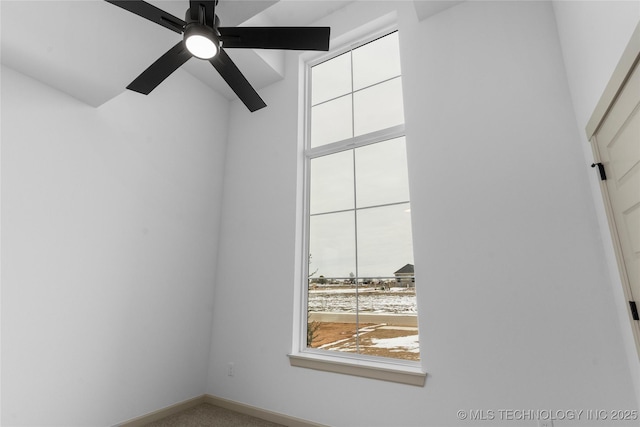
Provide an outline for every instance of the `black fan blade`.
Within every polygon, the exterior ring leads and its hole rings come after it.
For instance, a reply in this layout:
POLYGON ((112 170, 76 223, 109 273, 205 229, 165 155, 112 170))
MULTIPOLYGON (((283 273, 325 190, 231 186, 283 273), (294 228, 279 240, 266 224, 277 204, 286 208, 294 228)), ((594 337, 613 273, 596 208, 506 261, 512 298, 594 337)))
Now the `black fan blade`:
POLYGON ((147 95, 178 68, 192 57, 184 45, 182 40, 173 47, 157 60, 133 81, 126 88, 134 91, 147 95))
POLYGON ((225 48, 251 48, 274 49, 299 50, 313 50, 328 51, 329 47, 330 27, 221 27, 217 29, 221 35, 221 39, 225 48))
POLYGON ((227 83, 249 110, 253 112, 266 106, 266 104, 247 80, 223 49, 222 48, 216 56, 209 60, 227 83))
POLYGON ((106 0, 109 3, 113 4, 142 17, 165 27, 171 30, 181 34, 186 23, 182 20, 144 1, 136 0, 126 0, 122 1, 106 0))
POLYGON ((206 26, 212 27, 214 26, 215 14, 215 8, 216 0, 203 1, 205 0, 190 0, 190 16, 193 21, 199 21, 199 11, 201 6, 204 7, 204 22, 206 26))

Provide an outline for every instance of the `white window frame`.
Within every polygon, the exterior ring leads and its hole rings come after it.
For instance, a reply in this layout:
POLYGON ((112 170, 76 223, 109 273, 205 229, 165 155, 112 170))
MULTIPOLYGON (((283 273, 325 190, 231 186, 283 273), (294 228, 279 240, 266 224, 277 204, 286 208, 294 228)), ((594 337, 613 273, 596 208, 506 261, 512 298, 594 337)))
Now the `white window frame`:
POLYGON ((302 255, 295 284, 301 291, 296 302, 293 347, 292 351, 288 356, 292 366, 370 378, 420 386, 424 386, 426 375, 420 361, 412 361, 316 349, 307 347, 307 324, 308 278, 309 268, 308 257, 310 206, 310 163, 311 159, 405 136, 405 123, 396 126, 312 148, 310 148, 311 130, 310 122, 311 110, 311 68, 317 65, 398 30, 396 26, 388 26, 345 46, 304 62, 304 97, 303 101, 304 144, 301 154, 304 204, 301 215, 300 236, 296 245, 297 252, 302 255))

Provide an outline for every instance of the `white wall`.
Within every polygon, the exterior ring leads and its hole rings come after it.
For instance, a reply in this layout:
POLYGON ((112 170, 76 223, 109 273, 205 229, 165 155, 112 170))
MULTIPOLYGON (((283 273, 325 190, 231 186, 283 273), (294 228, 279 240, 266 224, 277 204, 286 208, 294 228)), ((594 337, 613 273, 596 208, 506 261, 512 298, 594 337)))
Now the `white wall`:
POLYGON ((640 0, 614 1, 563 1, 554 0, 553 5, 572 98, 581 136, 585 135, 585 127, 611 76, 640 19, 640 0))
MULTIPOLYGON (((586 166, 593 162, 593 153, 585 132, 586 126, 635 28, 640 23, 640 1, 580 1, 576 2, 560 1, 553 2, 561 45, 575 112, 577 126, 586 166)), ((594 170, 585 167, 595 204, 603 243, 603 255, 608 261, 609 273, 625 344, 635 386, 637 399, 640 405, 640 364, 627 313, 628 305, 623 293, 618 269, 603 203, 599 180, 594 170)))
MULTIPOLYGON (((394 1, 399 10, 414 238, 423 364, 429 375, 423 388, 291 367, 285 354, 290 352, 294 318, 295 261, 296 223, 299 148, 298 107, 298 63, 295 55, 288 55, 285 80, 261 91, 269 107, 250 116, 237 102, 231 110, 210 365, 207 393, 332 426, 448 426, 475 425, 455 418, 458 409, 472 409, 638 409, 598 232, 598 224, 587 180, 551 4, 544 2, 478 2, 466 2, 418 23, 411 5, 394 1), (235 362, 236 376, 226 376, 227 362, 235 362)), ((384 9, 379 2, 358 2, 323 22, 340 29, 384 9)), ((536 421, 494 421, 477 425, 536 425, 536 421)), ((584 421, 556 425, 615 425, 610 420, 589 424, 584 421)))
POLYGON ((229 103, 186 73, 178 71, 147 97, 128 91, 97 109, 93 108, 3 66, 1 91, 2 113, 2 426, 102 426, 111 425, 204 393, 211 335, 212 303, 229 103))

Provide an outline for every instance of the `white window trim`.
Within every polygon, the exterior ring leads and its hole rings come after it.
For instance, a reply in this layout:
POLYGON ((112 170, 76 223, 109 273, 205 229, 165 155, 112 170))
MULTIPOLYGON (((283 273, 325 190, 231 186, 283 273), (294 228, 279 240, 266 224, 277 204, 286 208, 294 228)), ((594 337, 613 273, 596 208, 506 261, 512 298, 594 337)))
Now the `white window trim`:
POLYGON ((397 30, 395 25, 386 27, 352 43, 301 64, 304 80, 304 96, 302 100, 304 111, 304 144, 301 153, 304 205, 302 209, 299 235, 303 235, 296 245, 300 266, 297 270, 295 284, 299 298, 295 298, 297 306, 293 308, 297 318, 294 325, 293 350, 288 356, 291 366, 388 381, 417 386, 424 386, 427 375, 422 366, 422 362, 327 351, 308 348, 306 344, 308 285, 308 274, 309 270, 307 249, 309 240, 309 188, 310 184, 309 167, 310 159, 342 150, 352 149, 383 141, 405 136, 405 128, 404 124, 363 135, 309 149, 310 133, 310 100, 311 96, 310 71, 313 66, 328 60, 397 30))
POLYGON ((348 355, 327 355, 327 351, 320 353, 311 349, 293 353, 288 355, 291 366, 362 377, 417 386, 424 386, 427 374, 421 369, 420 362, 402 363, 397 363, 396 359, 370 360, 361 355, 356 358, 348 355))
MULTIPOLYGON (((369 145, 396 138, 405 136, 405 125, 401 124, 393 127, 369 133, 364 135, 358 136, 327 144, 318 147, 310 148, 305 151, 306 162, 309 159, 335 153, 339 151, 344 151, 369 145)), ((308 183, 308 176, 304 176, 307 178, 307 185, 308 183)))

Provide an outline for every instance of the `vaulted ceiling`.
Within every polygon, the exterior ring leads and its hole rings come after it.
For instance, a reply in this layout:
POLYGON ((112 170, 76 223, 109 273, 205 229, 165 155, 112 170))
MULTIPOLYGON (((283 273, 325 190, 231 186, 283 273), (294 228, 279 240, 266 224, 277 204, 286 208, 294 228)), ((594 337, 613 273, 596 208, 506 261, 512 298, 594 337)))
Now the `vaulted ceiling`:
MULTIPOLYGON (((0 5, 0 61, 5 65, 70 95, 93 106, 101 105, 124 91, 129 83, 177 42, 182 36, 101 0, 68 1, 50 0, 35 1, 13 0, 1 0, 0 5)), ((222 26, 296 26, 311 25, 316 21, 347 5, 353 1, 303 0, 221 0, 217 8, 222 26)), ((228 49, 227 52, 257 91, 283 78, 284 52, 273 50, 228 49)), ((192 58, 182 68, 230 100, 236 96, 209 63, 192 58)), ((415 1, 415 8, 419 18, 423 18, 461 1, 415 1)), ((171 1, 149 0, 148 2, 182 19, 188 6, 188 0, 171 1)))

